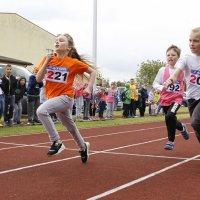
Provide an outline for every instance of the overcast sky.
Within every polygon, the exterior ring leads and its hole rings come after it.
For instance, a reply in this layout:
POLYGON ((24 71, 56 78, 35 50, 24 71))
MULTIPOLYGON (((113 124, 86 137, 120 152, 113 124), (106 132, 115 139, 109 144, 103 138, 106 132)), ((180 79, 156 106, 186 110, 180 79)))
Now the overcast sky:
MULTIPOLYGON (((189 53, 188 41, 188 37, 191 29, 200 26, 200 16, 199 12, 200 4, 200 0, 137 0, 97 0, 98 4, 98 12, 97 16, 98 20, 97 29, 97 64, 100 68, 104 77, 114 81, 126 81, 135 76, 140 64, 148 60, 158 60, 165 61, 165 50, 172 44, 178 45, 182 50, 182 55, 189 53)), ((92 59, 93 27, 93 0, 28 0, 0 0, 0 12, 13 12, 18 14, 50 32, 56 35, 59 33, 70 33, 73 37, 77 48, 80 54, 84 54, 92 59)))

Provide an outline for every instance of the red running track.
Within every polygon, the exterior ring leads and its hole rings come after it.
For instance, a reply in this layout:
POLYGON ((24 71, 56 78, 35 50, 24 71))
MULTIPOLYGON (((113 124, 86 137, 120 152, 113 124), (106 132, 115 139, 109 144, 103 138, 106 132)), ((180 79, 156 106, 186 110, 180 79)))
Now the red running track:
POLYGON ((190 140, 185 141, 177 130, 177 132, 174 151, 166 151, 163 148, 167 140, 166 135, 167 135, 164 122, 139 124, 87 129, 82 129, 81 132, 86 141, 91 143, 90 157, 88 163, 82 165, 78 152, 78 148, 67 132, 60 134, 63 141, 67 149, 57 156, 49 159, 46 155, 50 145, 47 134, 39 134, 19 136, 0 137, 0 200, 7 200, 11 199, 18 200, 53 200, 57 199, 64 200, 106 199, 111 200, 178 200, 198 200, 200 196, 200 191, 199 187, 200 179, 200 159, 199 144, 188 121, 185 121, 191 133, 190 140))

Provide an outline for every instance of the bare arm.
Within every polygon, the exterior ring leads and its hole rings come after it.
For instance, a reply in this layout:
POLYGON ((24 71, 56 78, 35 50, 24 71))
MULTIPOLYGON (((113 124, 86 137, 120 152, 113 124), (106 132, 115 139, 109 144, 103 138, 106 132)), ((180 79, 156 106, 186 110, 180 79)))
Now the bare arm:
POLYGON ((83 91, 84 94, 87 95, 90 93, 91 93, 91 91, 95 82, 96 76, 96 71, 89 67, 87 71, 85 72, 91 75, 90 76, 90 77, 88 85, 83 91))

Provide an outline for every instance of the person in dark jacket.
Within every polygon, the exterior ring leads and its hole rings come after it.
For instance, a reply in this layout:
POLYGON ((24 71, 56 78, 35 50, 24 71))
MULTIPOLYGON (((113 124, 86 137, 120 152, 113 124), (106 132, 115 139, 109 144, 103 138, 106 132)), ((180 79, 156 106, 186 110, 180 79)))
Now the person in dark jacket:
POLYGON ((15 92, 15 98, 14 111, 14 115, 13 124, 21 124, 21 123, 20 119, 21 121, 22 111, 22 99, 26 92, 26 79, 25 77, 21 77, 18 79, 17 86, 15 92))
POLYGON ((145 83, 139 90, 140 95, 141 99, 141 105, 139 109, 140 115, 140 117, 144 117, 144 115, 146 108, 146 102, 148 98, 147 86, 145 83))
POLYGON ((1 119, 3 115, 4 111, 4 94, 2 88, 2 76, 0 73, 0 127, 4 126, 3 125, 1 122, 1 119))
POLYGON ((37 109, 40 105, 40 88, 43 87, 43 82, 39 83, 36 80, 36 70, 34 70, 34 74, 29 77, 28 84, 27 92, 28 102, 27 110, 28 112, 28 125, 34 125, 35 123, 38 124, 41 122, 39 121, 36 113, 37 109))
POLYGON ((14 95, 17 83, 17 81, 16 77, 11 74, 12 72, 12 66, 9 64, 7 64, 6 67, 6 74, 3 76, 2 81, 2 89, 4 93, 4 99, 5 97, 4 104, 4 119, 5 125, 10 126, 12 126, 13 111, 14 109, 15 95, 14 95))

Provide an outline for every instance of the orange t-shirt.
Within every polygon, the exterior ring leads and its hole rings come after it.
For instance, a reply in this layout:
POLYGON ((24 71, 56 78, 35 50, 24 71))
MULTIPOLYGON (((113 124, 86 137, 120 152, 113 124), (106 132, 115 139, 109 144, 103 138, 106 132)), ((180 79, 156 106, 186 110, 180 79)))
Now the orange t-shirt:
MULTIPOLYGON (((51 98, 56 97, 62 95, 68 95, 68 96, 73 98, 74 96, 74 89, 73 85, 74 79, 76 74, 83 74, 88 69, 88 65, 76 59, 70 57, 60 58, 54 56, 52 60, 49 62, 46 73, 45 77, 46 83, 46 94, 47 98, 51 98)), ((46 55, 36 69, 38 71, 43 65, 46 59, 46 55)))

